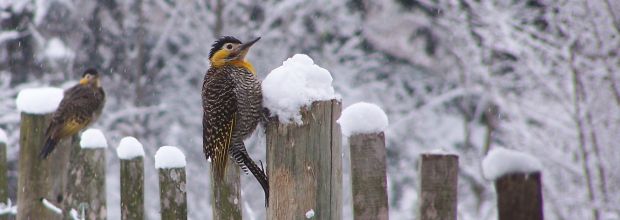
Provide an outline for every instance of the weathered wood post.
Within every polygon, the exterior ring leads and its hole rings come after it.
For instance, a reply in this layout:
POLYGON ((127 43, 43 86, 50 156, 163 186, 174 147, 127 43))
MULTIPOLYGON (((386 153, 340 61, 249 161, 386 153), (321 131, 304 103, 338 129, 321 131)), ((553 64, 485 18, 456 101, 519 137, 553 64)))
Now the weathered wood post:
POLYGON ((61 89, 47 88, 42 89, 24 89, 19 93, 16 101, 18 108, 21 112, 20 143, 18 166, 19 170, 18 175, 18 188, 17 196, 18 208, 17 219, 62 219, 62 216, 46 208, 43 204, 41 198, 47 198, 50 202, 61 205, 66 187, 69 162, 69 158, 72 149, 71 144, 71 138, 59 142, 54 151, 47 159, 40 159, 39 154, 45 140, 45 132, 51 118, 51 112, 55 111, 62 97, 63 92, 61 89))
POLYGON ((457 216, 457 197, 458 175, 458 156, 449 154, 430 154, 421 154, 420 182, 421 180, 420 193, 420 207, 419 212, 420 220, 456 220, 457 216))
POLYGON ((343 135, 349 138, 348 140, 350 153, 351 177, 354 219, 367 220, 385 220, 389 219, 388 212, 387 178, 386 171, 386 148, 384 131, 388 125, 388 118, 384 111, 378 106, 374 104, 361 102, 352 105, 343 110, 342 115, 337 121, 341 126, 343 135))
POLYGON ((268 209, 267 218, 276 220, 285 219, 306 219, 306 213, 312 219, 342 219, 342 167, 341 134, 340 127, 336 122, 341 112, 341 103, 337 100, 328 100, 326 101, 317 101, 301 110, 301 119, 304 124, 283 124, 276 118, 270 118, 266 129, 267 155, 267 172, 269 177, 270 193, 270 200, 268 209))
POLYGON ((138 140, 133 137, 124 137, 120 142, 117 150, 117 154, 120 160, 120 175, 121 197, 121 220, 141 220, 145 219, 144 210, 144 160, 144 152, 143 145, 138 140))
POLYGON ((239 167, 232 159, 228 159, 225 170, 224 179, 219 181, 214 179, 213 173, 211 173, 212 206, 213 219, 241 219, 242 217, 240 186, 240 171, 239 167))
MULTIPOLYGON (((6 206, 8 205, 8 198, 9 200, 8 191, 8 186, 7 165, 8 167, 7 160, 7 145, 8 139, 6 134, 4 130, 0 129, 0 202, 6 206)), ((5 220, 9 219, 9 213, 4 214, 0 216, 0 220, 5 220)))
POLYGON ((186 163, 184 154, 177 147, 167 146, 163 146, 155 153, 155 165, 159 172, 160 199, 161 217, 162 220, 176 220, 187 219, 186 179, 186 174, 185 169, 186 163))
POLYGON ((543 198, 541 188, 542 187, 540 170, 542 169, 542 165, 538 159, 528 154, 518 151, 501 148, 495 148, 490 151, 483 161, 483 171, 485 178, 495 181, 495 186, 497 194, 498 220, 518 220, 522 219, 535 220, 544 220, 543 205, 543 198))
POLYGON ((67 185, 66 195, 64 201, 64 212, 67 219, 71 219, 68 214, 73 209, 80 213, 83 207, 85 216, 79 216, 87 219, 98 220, 107 218, 105 177, 106 155, 107 142, 102 132, 97 129, 88 129, 82 133, 80 138, 75 137, 74 140, 72 155, 70 159, 69 178, 70 180, 67 185))

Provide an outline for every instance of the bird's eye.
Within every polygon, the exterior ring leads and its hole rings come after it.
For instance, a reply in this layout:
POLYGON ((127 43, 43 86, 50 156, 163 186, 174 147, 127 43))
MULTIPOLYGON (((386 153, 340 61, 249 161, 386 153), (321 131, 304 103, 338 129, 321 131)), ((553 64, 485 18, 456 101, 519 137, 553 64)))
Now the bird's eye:
POLYGON ((231 49, 233 48, 232 44, 229 44, 225 47, 230 50, 231 49))

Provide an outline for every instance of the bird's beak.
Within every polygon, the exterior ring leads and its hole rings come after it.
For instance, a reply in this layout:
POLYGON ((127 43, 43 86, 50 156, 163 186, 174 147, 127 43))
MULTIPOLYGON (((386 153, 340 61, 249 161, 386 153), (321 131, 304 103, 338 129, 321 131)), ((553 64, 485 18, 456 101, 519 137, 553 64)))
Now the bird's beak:
POLYGON ((249 49, 252 45, 261 39, 261 37, 259 37, 249 42, 242 44, 235 49, 231 54, 231 60, 243 60, 249 49))

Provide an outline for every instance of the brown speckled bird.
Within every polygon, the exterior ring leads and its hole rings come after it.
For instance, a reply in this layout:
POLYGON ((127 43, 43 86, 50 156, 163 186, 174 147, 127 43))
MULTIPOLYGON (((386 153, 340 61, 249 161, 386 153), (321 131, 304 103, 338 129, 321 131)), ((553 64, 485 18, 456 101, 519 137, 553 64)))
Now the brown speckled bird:
POLYGON ((105 102, 105 94, 100 84, 100 80, 98 72, 94 69, 88 69, 83 74, 82 78, 77 85, 70 88, 64 92, 64 96, 57 109, 53 115, 49 126, 46 131, 46 140, 43 148, 40 153, 40 157, 44 159, 48 157, 55 147, 62 139, 73 136, 97 120, 101 112, 105 102))
POLYGON ((268 179, 263 169, 258 167, 248 154, 244 145, 243 140, 249 137, 257 126, 262 116, 262 99, 261 84, 257 77, 253 65, 244 58, 251 46, 261 38, 244 43, 233 37, 227 36, 219 39, 213 44, 209 56, 211 65, 205 76, 202 89, 202 98, 204 111, 203 120, 203 149, 207 160, 212 158, 212 170, 215 182, 223 179, 226 163, 228 158, 234 159, 241 168, 247 173, 248 169, 254 175, 264 190, 267 206, 269 192, 268 179))

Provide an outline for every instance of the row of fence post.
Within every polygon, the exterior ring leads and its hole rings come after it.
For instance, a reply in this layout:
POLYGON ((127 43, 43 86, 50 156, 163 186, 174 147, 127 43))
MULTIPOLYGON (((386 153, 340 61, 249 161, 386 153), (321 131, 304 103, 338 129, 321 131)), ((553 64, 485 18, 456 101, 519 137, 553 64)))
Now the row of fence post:
MULTIPOLYGON (((301 112, 303 124, 282 124, 275 118, 271 118, 267 125, 267 172, 271 188, 267 219, 342 219, 342 153, 340 128, 336 121, 341 113, 341 103, 336 100, 316 102, 301 112)), ((42 197, 60 206, 67 217, 72 210, 86 214, 85 219, 106 219, 105 176, 105 149, 80 149, 76 139, 61 142, 52 155, 46 160, 39 159, 38 154, 50 115, 35 115, 22 113, 19 160, 18 203, 17 219, 63 219, 63 216, 50 211, 39 201, 42 197)), ((385 135, 381 132, 351 135, 348 140, 351 157, 351 176, 354 219, 388 219, 388 200, 385 135)), ((422 154, 420 167, 419 220, 457 219, 458 156, 446 154, 422 154)), ((532 174, 514 174, 499 178, 495 183, 498 199, 498 212, 500 220, 524 219, 543 220, 540 173, 532 174)), ((144 161, 142 156, 129 159, 121 159, 120 165, 121 199, 121 219, 144 219, 144 161)), ((160 199, 162 219, 187 219, 187 213, 185 168, 159 168, 160 199)), ((241 219, 240 172, 235 163, 229 160, 223 185, 212 185, 213 212, 215 219, 241 219)), ((7 200, 6 166, 0 166, 0 199, 7 200)), ((6 143, 0 143, 0 163, 6 164, 6 143)))

